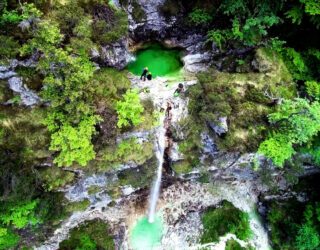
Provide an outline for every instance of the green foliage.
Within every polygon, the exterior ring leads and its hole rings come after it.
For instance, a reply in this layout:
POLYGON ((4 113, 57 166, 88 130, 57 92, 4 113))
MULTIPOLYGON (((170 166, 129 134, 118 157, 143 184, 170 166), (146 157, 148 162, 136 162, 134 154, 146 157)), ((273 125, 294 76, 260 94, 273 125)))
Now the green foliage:
POLYGON ((296 223, 298 223, 301 218, 301 205, 296 203, 290 200, 283 204, 278 204, 277 202, 273 202, 270 206, 267 216, 268 223, 271 229, 270 238, 274 249, 278 249, 289 250, 294 249, 294 239, 297 232, 297 228, 296 223))
POLYGON ((294 78, 298 80, 302 80, 306 78, 306 74, 308 69, 303 58, 301 54, 294 49, 292 48, 286 48, 284 51, 284 56, 286 60, 286 63, 294 78))
POLYGON ((54 161, 59 166, 71 166, 74 162, 78 162, 82 166, 86 166, 87 162, 94 158, 95 154, 91 140, 95 130, 94 126, 97 122, 99 120, 97 116, 90 116, 85 118, 75 127, 69 124, 63 124, 61 128, 57 132, 53 133, 51 137, 51 141, 50 150, 59 151, 58 155, 54 161))
POLYGON ((210 30, 207 34, 207 41, 209 42, 213 42, 220 48, 218 49, 222 49, 222 48, 227 40, 230 38, 231 33, 227 30, 210 30))
POLYGON ((300 0, 301 3, 305 4, 305 12, 311 15, 320 15, 320 4, 318 0, 300 0))
POLYGON ((197 8, 193 10, 189 15, 190 20, 197 25, 210 23, 211 22, 213 18, 206 10, 197 8))
POLYGON ((126 13, 124 11, 120 10, 116 10, 114 14, 114 18, 109 22, 106 21, 102 19, 100 19, 93 24, 93 28, 95 31, 93 35, 93 39, 99 43, 103 45, 111 43, 116 41, 127 35, 128 29, 128 17, 126 13))
POLYGON ((299 227, 296 237, 296 245, 297 249, 306 250, 317 249, 317 248, 320 244, 320 237, 319 232, 316 227, 315 222, 319 223, 319 212, 320 212, 319 208, 320 208, 318 203, 314 207, 310 204, 306 206, 306 208, 304 212, 304 223, 300 226, 299 227))
POLYGON ((320 99, 320 83, 319 83, 315 81, 308 81, 305 83, 307 92, 310 97, 314 98, 314 99, 319 101, 320 99))
POLYGON ((292 23, 299 25, 301 24, 304 12, 303 11, 301 8, 302 7, 297 6, 293 6, 290 10, 288 10, 285 14, 287 18, 291 19, 292 23))
POLYGON ((13 58, 18 54, 19 50, 19 43, 13 38, 8 36, 0 35, 0 57, 7 58, 13 58))
POLYGON ((112 148, 107 148, 105 152, 104 150, 103 156, 104 160, 114 165, 127 163, 131 161, 135 162, 135 163, 140 165, 144 163, 148 160, 153 156, 153 144, 148 142, 140 143, 138 142, 136 138, 131 138, 122 141, 117 145, 116 149, 112 148))
POLYGON ((118 121, 117 126, 120 128, 131 125, 135 126, 141 123, 142 122, 142 118, 141 114, 143 113, 144 109, 141 103, 139 98, 138 91, 136 90, 128 90, 123 96, 124 100, 118 101, 116 104, 116 110, 118 114, 118 121))
POLYGON ((121 71, 111 68, 104 68, 96 71, 94 77, 90 80, 90 84, 95 90, 95 98, 105 102, 108 101, 113 105, 116 101, 120 100, 122 96, 131 85, 131 83, 126 74, 126 72, 121 71))
POLYGON ((308 250, 315 249, 319 246, 320 242, 320 237, 317 231, 313 226, 308 224, 305 224, 301 226, 298 232, 298 234, 296 238, 296 245, 297 249, 302 250, 308 250))
POLYGON ((4 250, 9 249, 15 247, 18 243, 20 238, 19 237, 19 236, 13 233, 6 228, 4 228, 0 227, 0 250, 4 250))
POLYGON ((108 234, 109 228, 107 224, 100 220, 92 220, 94 221, 89 221, 72 230, 69 239, 62 241, 59 246, 59 249, 63 250, 74 249, 85 250, 94 249, 98 249, 107 250, 114 249, 114 243, 112 237, 108 234))
POLYGON ((240 240, 248 240, 252 233, 249 224, 249 218, 248 214, 243 212, 236 208, 230 203, 226 201, 224 201, 221 207, 220 207, 206 211, 202 216, 202 221, 204 229, 201 239, 201 243, 209 243, 218 241, 220 236, 222 236, 228 233, 232 233, 236 235, 240 240))
POLYGON ((292 143, 288 140, 287 136, 281 134, 277 134, 275 135, 261 143, 259 148, 258 153, 262 154, 268 158, 272 159, 273 163, 278 167, 282 167, 285 161, 286 160, 290 158, 295 152, 292 146, 292 143))
POLYGON ((285 100, 281 106, 280 104, 278 111, 269 115, 269 120, 275 127, 276 133, 260 145, 259 152, 272 159, 275 164, 280 167, 282 166, 285 160, 290 158, 294 152, 293 146, 300 146, 312 140, 314 136, 316 136, 320 130, 320 104, 317 102, 310 103, 305 99, 298 98, 294 100, 285 100))
POLYGON ((245 23, 241 28, 240 23, 236 18, 235 20, 234 18, 232 32, 233 30, 233 36, 237 39, 244 42, 247 45, 253 45, 258 43, 262 38, 263 37, 267 35, 267 29, 271 27, 276 24, 278 24, 280 20, 277 16, 271 15, 269 16, 264 16, 246 19, 245 23))
POLYGON ((0 218, 0 222, 4 225, 8 226, 12 226, 18 229, 20 229, 24 228, 29 225, 34 225, 38 223, 39 223, 39 219, 36 217, 35 210, 37 206, 39 201, 38 200, 34 200, 32 201, 26 202, 18 204, 9 205, 2 208, 3 209, 5 209, 5 211, 1 211, 0 218))
POLYGON ((50 167, 45 169, 40 172, 41 179, 43 183, 44 188, 48 191, 56 190, 65 186, 73 181, 75 177, 75 174, 71 172, 62 170, 61 168, 55 167, 50 167))
POLYGON ((50 101, 51 105, 46 123, 51 134, 52 132, 50 149, 59 152, 54 162, 61 166, 68 166, 77 161, 81 166, 85 166, 87 162, 95 157, 95 154, 91 140, 95 130, 94 126, 100 119, 93 115, 93 108, 92 106, 94 90, 87 84, 92 78, 94 71, 94 67, 92 63, 85 55, 78 57, 71 55, 66 51, 60 48, 56 48, 62 38, 57 24, 46 20, 39 23, 33 38, 24 45, 21 51, 23 54, 30 53, 35 49, 40 50, 44 55, 41 59, 38 66, 38 70, 42 72, 46 72, 45 83, 45 87, 42 93, 44 99, 50 101), (56 65, 53 69, 52 65, 56 65))
POLYGON ((240 245, 237 241, 232 238, 233 239, 231 239, 226 242, 226 245, 225 250, 244 250, 248 249, 248 250, 252 248, 245 248, 240 245))
POLYGON ((42 13, 35 7, 34 3, 24 3, 19 5, 21 6, 17 9, 11 10, 9 11, 5 8, 1 16, 0 17, 0 26, 8 24, 16 24, 20 22, 21 21, 26 20, 30 18, 37 18, 42 16, 42 13))

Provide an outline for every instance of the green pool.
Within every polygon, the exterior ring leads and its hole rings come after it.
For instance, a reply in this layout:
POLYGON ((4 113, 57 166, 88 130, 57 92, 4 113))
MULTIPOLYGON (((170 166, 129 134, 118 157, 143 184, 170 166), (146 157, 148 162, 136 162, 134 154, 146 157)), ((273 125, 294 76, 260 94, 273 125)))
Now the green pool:
POLYGON ((163 226, 161 218, 157 216, 155 219, 154 223, 149 223, 147 217, 144 217, 137 221, 136 225, 134 227, 131 232, 130 237, 130 241, 131 245, 134 250, 150 250, 155 249, 159 247, 163 232, 163 226))
POLYGON ((170 49, 166 48, 159 44, 150 44, 141 49, 135 54, 136 60, 129 63, 128 68, 129 71, 136 75, 140 75, 145 67, 148 67, 149 71, 152 73, 153 77, 162 76, 173 76, 178 75, 183 65, 180 59, 181 51, 176 49, 170 49))

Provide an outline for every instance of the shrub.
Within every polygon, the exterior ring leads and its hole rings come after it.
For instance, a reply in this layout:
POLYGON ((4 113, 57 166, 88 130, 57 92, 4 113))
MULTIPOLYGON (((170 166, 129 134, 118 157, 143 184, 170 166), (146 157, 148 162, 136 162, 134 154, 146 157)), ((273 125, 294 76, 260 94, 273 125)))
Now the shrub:
POLYGON ((118 114, 118 121, 117 126, 120 128, 131 125, 135 126, 141 123, 142 122, 142 118, 141 114, 143 113, 144 109, 140 101, 139 95, 137 90, 128 90, 123 96, 124 100, 118 101, 116 104, 116 110, 118 114))
POLYGON ((212 21, 213 17, 207 12, 203 9, 195 8, 189 15, 190 21, 198 25, 202 24, 206 24, 212 21))
POLYGON ((249 215, 241 211, 233 206, 230 202, 224 201, 220 207, 207 210, 202 216, 202 221, 204 229, 203 233, 201 237, 201 243, 207 243, 219 241, 219 237, 224 235, 228 233, 232 233, 236 235, 239 239, 243 240, 247 240, 251 235, 251 230, 249 224, 249 215))
POLYGON ((14 58, 19 52, 19 48, 20 46, 18 42, 11 37, 0 35, 0 57, 7 58, 14 58))

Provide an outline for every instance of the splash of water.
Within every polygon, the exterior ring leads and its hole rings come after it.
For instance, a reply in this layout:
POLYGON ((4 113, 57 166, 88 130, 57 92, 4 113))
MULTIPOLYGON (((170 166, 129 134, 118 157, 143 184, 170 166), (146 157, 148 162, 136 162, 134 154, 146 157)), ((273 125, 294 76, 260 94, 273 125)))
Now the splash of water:
POLYGON ((156 156, 158 160, 158 166, 156 178, 153 184, 153 186, 151 190, 151 195, 149 203, 149 210, 148 219, 149 223, 153 223, 155 218, 155 213, 156 209, 157 201, 158 200, 160 191, 162 174, 162 168, 164 160, 163 155, 164 155, 165 143, 165 135, 166 131, 164 125, 164 117, 162 117, 161 120, 161 125, 158 130, 158 138, 156 146, 156 156))

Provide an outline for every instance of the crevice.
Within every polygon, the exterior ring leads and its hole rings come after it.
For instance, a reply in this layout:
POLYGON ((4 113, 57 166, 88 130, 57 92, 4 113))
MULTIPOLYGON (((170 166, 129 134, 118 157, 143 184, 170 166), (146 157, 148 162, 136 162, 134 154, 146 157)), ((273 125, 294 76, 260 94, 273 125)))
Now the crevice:
POLYGON ((169 101, 168 101, 166 106, 165 114, 164 127, 166 132, 165 133, 166 146, 164 150, 164 154, 163 157, 164 161, 163 162, 163 167, 162 165, 165 175, 165 177, 168 177, 173 175, 172 165, 172 161, 170 155, 173 144, 173 134, 171 130, 172 112, 173 107, 173 103, 169 101))

